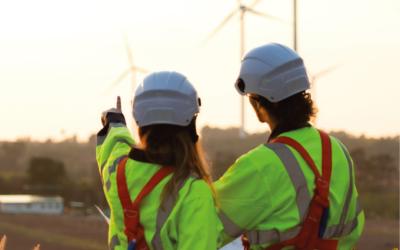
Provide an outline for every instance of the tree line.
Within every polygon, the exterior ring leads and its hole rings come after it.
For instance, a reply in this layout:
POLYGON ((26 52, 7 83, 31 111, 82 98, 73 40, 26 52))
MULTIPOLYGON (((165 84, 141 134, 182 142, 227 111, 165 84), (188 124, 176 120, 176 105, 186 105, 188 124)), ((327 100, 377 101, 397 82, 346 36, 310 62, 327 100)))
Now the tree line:
MULTIPOLYGON (((40 142, 24 139, 13 142, 0 142, 0 194, 22 194, 61 195, 67 201, 77 201, 85 203, 88 207, 94 204, 105 205, 102 187, 95 159, 95 147, 96 143, 95 134, 85 142, 79 142, 74 136, 59 142, 48 141, 40 142)), ((357 171, 356 179, 362 203, 368 217, 399 218, 399 137, 370 138, 363 136, 356 136, 343 132, 331 132, 331 134, 342 141, 348 148, 353 158, 357 171)), ((222 175, 231 164, 241 155, 257 145, 266 142, 268 134, 262 133, 249 135, 244 138, 239 138, 239 132, 237 128, 220 129, 218 128, 204 127, 201 132, 201 141, 204 147, 206 156, 210 164, 211 171, 214 179, 222 175)))

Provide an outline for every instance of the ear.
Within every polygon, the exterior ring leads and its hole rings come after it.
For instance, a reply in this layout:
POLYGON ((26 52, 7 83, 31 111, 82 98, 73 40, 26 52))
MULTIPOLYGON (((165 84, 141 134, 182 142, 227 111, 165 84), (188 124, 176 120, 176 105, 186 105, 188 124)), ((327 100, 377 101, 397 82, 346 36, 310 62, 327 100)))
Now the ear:
POLYGON ((270 120, 270 116, 268 112, 265 108, 265 107, 260 104, 261 103, 257 101, 255 105, 255 110, 257 114, 257 116, 260 122, 267 122, 267 124, 270 120))

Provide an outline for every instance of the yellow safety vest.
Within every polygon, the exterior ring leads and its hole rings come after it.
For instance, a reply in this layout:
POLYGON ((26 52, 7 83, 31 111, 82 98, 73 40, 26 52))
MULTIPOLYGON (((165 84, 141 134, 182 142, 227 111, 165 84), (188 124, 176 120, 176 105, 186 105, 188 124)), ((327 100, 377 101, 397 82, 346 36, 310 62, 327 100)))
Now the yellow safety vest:
MULTIPOLYGON (((215 184, 220 207, 220 217, 224 225, 224 243, 228 242, 245 232, 251 244, 251 249, 263 249, 268 246, 294 237, 298 234, 312 197, 314 188, 314 174, 300 155, 293 149, 284 144, 275 143, 258 146, 238 159, 229 169, 215 184)), ((329 216, 323 238, 339 240, 338 249, 350 249, 355 246, 363 230, 365 217, 358 202, 358 194, 355 184, 355 179, 353 163, 347 150, 339 140, 331 137, 332 147, 332 172, 329 199, 329 216)), ((279 136, 289 137, 297 141, 305 148, 321 172, 321 142, 318 131, 311 127, 307 127, 283 133, 279 136)))
MULTIPOLYGON (((177 198, 174 203, 167 202, 165 207, 160 207, 160 196, 165 185, 169 181, 171 176, 168 176, 157 185, 150 194, 143 199, 140 211, 140 221, 144 228, 146 241, 150 248, 156 250, 164 249, 169 250, 217 249, 217 240, 222 229, 215 206, 212 192, 204 180, 192 177, 188 178, 181 186, 177 198)), ((121 250, 127 250, 127 238, 124 232, 124 226, 122 206, 118 196, 116 177, 117 168, 121 159, 130 155, 134 142, 126 126, 121 123, 111 123, 106 134, 97 137, 96 157, 103 184, 104 192, 111 211, 108 239, 110 249, 121 250)), ((126 164, 125 174, 132 201, 151 177, 156 173, 161 166, 130 157, 126 164)))

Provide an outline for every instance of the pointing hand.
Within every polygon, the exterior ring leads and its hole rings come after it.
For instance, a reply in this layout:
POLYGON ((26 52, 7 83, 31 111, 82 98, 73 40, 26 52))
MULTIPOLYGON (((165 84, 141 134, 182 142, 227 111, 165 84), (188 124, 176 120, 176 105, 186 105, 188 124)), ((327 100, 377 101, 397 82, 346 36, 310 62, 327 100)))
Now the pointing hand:
POLYGON ((117 109, 117 111, 122 113, 121 104, 121 100, 120 96, 117 96, 116 111, 117 109))
POLYGON ((107 116, 110 113, 118 113, 122 114, 121 101, 120 95, 119 97, 118 95, 116 103, 116 107, 114 108, 109 109, 103 112, 101 118, 102 125, 104 126, 108 123, 107 116))

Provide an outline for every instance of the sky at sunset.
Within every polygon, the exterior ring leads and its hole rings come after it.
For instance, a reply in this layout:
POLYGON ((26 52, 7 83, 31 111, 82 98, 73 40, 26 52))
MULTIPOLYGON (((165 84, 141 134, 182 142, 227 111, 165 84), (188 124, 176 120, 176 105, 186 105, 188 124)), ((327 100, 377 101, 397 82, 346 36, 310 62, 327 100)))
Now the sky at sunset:
MULTIPOLYGON (((115 79, 129 67, 124 42, 124 35, 131 46, 135 64, 150 71, 163 70, 175 70, 185 74, 196 87, 202 99, 203 106, 199 118, 200 126, 208 125, 226 127, 239 125, 239 97, 233 86, 240 66, 239 45, 239 24, 237 15, 217 34, 207 42, 203 41, 228 13, 238 6, 235 0, 154 0, 130 1, 72 0, 66 1, 34 0, 0 1, 0 112, 2 119, 0 133, 0 140, 12 140, 29 137, 40 141, 48 138, 59 139, 76 134, 80 139, 85 139, 100 128, 100 112, 114 105, 116 96, 121 95, 126 116, 131 117, 132 82, 129 76, 112 90, 107 91, 115 79)), ((315 97, 319 111, 317 125, 325 130, 344 130, 358 135, 377 136, 391 136, 400 134, 400 0, 335 0, 298 0, 298 35, 299 53, 303 57, 310 76, 328 68, 335 69, 316 81, 315 97)), ((270 42, 277 42, 292 46, 292 0, 262 0, 254 9, 282 18, 287 23, 282 23, 247 14, 245 18, 246 24, 246 50, 270 42)), ((247 103, 246 128, 249 132, 264 131, 267 127, 259 123, 247 103)), ((140 74, 136 77, 138 82, 145 76, 140 74)))

